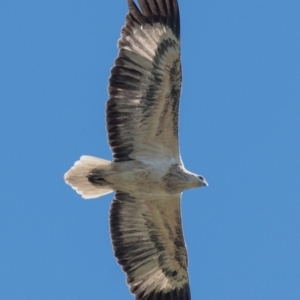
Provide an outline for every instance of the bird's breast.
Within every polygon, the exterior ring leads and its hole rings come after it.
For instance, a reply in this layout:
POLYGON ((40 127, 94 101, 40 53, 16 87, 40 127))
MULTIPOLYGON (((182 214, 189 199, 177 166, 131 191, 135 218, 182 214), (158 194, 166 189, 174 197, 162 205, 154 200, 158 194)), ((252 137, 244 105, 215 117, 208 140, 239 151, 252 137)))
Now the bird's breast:
POLYGON ((131 161, 127 162, 123 162, 115 163, 113 171, 104 179, 113 184, 113 188, 117 190, 135 193, 165 194, 166 194, 165 185, 163 178, 167 173, 170 167, 170 166, 165 163, 161 162, 146 162, 131 161))

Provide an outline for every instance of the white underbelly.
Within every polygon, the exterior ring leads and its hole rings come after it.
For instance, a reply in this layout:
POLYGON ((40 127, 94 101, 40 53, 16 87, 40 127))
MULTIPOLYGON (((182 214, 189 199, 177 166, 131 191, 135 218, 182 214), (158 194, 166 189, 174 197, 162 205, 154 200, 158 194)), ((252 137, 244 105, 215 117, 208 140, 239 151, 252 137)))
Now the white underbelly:
POLYGON ((132 162, 116 163, 116 166, 113 171, 110 175, 105 176, 105 180, 113 184, 115 190, 119 190, 127 192, 139 193, 162 194, 166 194, 163 183, 162 178, 168 171, 169 167, 170 166, 166 164, 144 163, 133 161, 132 162))

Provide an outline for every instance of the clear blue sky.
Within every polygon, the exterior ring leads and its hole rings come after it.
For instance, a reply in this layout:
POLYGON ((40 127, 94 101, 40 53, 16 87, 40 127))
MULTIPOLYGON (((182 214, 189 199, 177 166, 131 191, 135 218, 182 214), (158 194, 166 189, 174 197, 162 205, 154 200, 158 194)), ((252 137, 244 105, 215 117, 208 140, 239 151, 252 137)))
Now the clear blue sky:
MULTIPOLYGON (((184 232, 189 254, 189 273, 193 300, 300 300, 300 33, 300 0, 266 1, 181 0, 183 87, 180 110, 180 137, 182 158, 187 168, 205 176, 210 187, 184 192, 182 204, 184 232)), ((5 0, 0 2, 0 126, 1 146, 0 167, 1 197, 0 220, 0 299, 11 300, 55 300, 133 299, 125 283, 125 277, 113 255, 109 237, 108 214, 112 195, 93 201, 83 201, 63 180, 63 175, 83 153, 111 159, 105 131, 105 105, 109 72, 117 53, 116 45, 127 10, 125 0, 51 1, 35 1, 5 0)))

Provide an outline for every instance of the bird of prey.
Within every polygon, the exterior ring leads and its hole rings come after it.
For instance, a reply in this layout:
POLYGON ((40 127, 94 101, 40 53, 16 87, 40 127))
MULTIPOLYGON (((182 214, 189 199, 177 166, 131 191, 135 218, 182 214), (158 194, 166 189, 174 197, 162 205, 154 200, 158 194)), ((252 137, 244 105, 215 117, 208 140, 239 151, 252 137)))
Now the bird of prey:
POLYGON ((200 187, 208 185, 204 177, 190 172, 184 168, 179 151, 178 138, 178 112, 182 78, 180 52, 180 20, 177 0, 138 0, 138 5, 132 0, 127 0, 129 12, 118 43, 119 52, 109 78, 109 99, 106 106, 106 116, 109 144, 113 154, 113 162, 90 156, 82 156, 64 176, 65 181, 85 199, 96 198, 115 191, 115 196, 110 208, 110 221, 111 237, 115 256, 127 275, 127 282, 136 300, 187 300, 191 298, 187 268, 187 253, 182 230, 180 205, 182 192, 187 189, 200 187))

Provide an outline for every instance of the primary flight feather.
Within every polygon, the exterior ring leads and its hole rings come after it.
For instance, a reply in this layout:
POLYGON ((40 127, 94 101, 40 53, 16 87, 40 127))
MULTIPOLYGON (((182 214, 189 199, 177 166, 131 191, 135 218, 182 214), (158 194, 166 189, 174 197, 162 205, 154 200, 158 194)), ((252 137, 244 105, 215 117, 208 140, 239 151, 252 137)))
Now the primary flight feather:
POLYGON ((187 254, 182 231, 180 205, 181 195, 184 190, 208 185, 203 177, 190 172, 184 168, 180 155, 178 141, 178 112, 181 87, 180 30, 179 10, 177 0, 138 0, 139 8, 133 0, 128 0, 129 12, 118 43, 119 53, 109 79, 109 98, 107 102, 106 117, 109 142, 114 158, 113 162, 90 156, 82 156, 65 175, 65 181, 86 199, 99 197, 115 191, 115 195, 110 212, 110 223, 112 242, 116 258, 126 273, 130 290, 137 300, 191 300, 187 268, 187 254))

